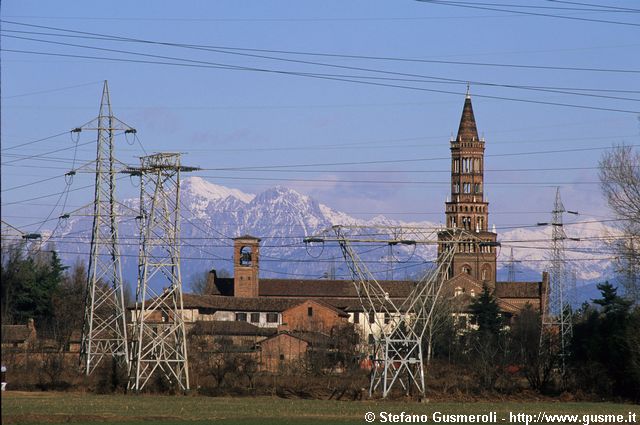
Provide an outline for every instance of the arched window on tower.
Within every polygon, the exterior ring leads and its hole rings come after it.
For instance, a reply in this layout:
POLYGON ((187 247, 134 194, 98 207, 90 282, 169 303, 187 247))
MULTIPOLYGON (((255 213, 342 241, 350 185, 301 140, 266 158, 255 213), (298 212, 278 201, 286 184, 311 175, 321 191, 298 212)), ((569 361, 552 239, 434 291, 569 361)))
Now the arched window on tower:
POLYGON ((252 250, 250 246, 243 246, 240 250, 240 254, 239 265, 244 266, 251 266, 252 264, 252 250))
POLYGON ((462 172, 465 173, 471 173, 472 171, 472 163, 470 158, 462 158, 462 172))

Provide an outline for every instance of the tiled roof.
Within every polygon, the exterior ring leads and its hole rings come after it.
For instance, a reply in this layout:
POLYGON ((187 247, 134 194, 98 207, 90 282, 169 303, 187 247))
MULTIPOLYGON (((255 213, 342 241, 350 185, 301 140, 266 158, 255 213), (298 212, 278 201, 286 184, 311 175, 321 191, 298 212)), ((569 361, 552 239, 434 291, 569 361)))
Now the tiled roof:
POLYGON ((32 331, 27 325, 2 325, 1 330, 2 335, 1 338, 2 342, 7 343, 22 343, 29 339, 31 335, 32 331))
MULTIPOLYGON (((250 298, 209 295, 183 294, 184 309, 204 309, 208 308, 213 310, 230 311, 259 312, 280 312, 300 304, 308 300, 312 300, 316 302, 322 302, 339 310, 346 311, 363 311, 359 298, 354 298, 324 297, 320 299, 309 297, 300 298, 284 297, 270 297, 250 298)), ((394 299, 397 306, 402 303, 403 299, 394 299)))
POLYGON ((540 282, 496 282, 495 293, 494 295, 498 298, 540 298, 540 282))
POLYGON ((301 302, 302 300, 275 298, 253 298, 235 297, 216 295, 205 295, 183 294, 183 302, 184 308, 211 308, 216 310, 237 311, 274 312, 280 312, 301 302))
POLYGON ((301 305, 308 303, 312 303, 329 310, 341 317, 349 317, 349 315, 342 309, 337 308, 334 306, 326 302, 321 299, 307 299, 287 309, 293 309, 301 305))
POLYGON ((265 328, 259 327, 245 321, 196 321, 192 328, 191 333, 195 335, 214 335, 237 336, 270 336, 278 332, 275 328, 265 328))
POLYGON ((316 332, 302 331, 284 331, 276 334, 266 339, 269 340, 283 336, 288 336, 299 339, 308 343, 312 346, 317 346, 328 345, 332 342, 330 337, 324 334, 316 332))
MULTIPOLYGON (((351 280, 315 280, 293 279, 260 279, 259 288, 259 295, 262 297, 285 297, 314 298, 318 297, 341 298, 358 298, 355 286, 351 280)), ((378 281, 384 290, 388 293, 390 298, 402 298, 408 296, 416 282, 408 281, 378 281)))

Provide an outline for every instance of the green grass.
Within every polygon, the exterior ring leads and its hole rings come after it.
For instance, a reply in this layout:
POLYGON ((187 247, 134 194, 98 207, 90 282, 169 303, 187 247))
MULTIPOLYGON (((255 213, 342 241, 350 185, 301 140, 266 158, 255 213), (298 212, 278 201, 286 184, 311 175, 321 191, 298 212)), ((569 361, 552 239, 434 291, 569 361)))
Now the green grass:
POLYGON ((76 425, 90 424, 161 425, 261 424, 364 424, 364 413, 371 411, 378 415, 382 411, 398 414, 402 412, 431 415, 434 411, 461 414, 480 414, 496 411, 499 417, 508 417, 508 412, 535 413, 542 411, 553 414, 625 414, 636 412, 640 423, 640 407, 636 405, 605 403, 523 402, 431 403, 373 401, 357 401, 297 400, 263 397, 244 397, 240 398, 188 396, 114 395, 100 395, 77 393, 46 393, 6 392, 2 395, 2 424, 27 424, 72 423, 76 425))

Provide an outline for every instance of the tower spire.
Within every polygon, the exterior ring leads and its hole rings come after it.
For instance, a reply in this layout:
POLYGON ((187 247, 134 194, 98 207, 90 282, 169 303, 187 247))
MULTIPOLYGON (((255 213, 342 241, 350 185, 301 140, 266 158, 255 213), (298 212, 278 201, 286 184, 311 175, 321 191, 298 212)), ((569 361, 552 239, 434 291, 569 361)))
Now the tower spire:
POLYGON ((445 213, 447 230, 441 233, 441 237, 446 240, 459 229, 463 229, 469 232, 475 232, 475 237, 455 248, 459 251, 454 256, 453 267, 449 272, 451 277, 462 271, 469 274, 479 281, 485 282, 491 287, 495 284, 496 268, 496 255, 495 246, 497 235, 489 231, 488 220, 488 202, 484 195, 484 157, 485 141, 479 139, 468 87, 465 99, 457 137, 450 141, 451 157, 451 201, 447 200, 445 213), (485 245, 479 246, 478 240, 482 241, 485 245))
POLYGON ((457 140, 460 142, 466 142, 477 141, 479 140, 477 128, 469 91, 468 87, 465 99, 463 110, 457 135, 457 140))

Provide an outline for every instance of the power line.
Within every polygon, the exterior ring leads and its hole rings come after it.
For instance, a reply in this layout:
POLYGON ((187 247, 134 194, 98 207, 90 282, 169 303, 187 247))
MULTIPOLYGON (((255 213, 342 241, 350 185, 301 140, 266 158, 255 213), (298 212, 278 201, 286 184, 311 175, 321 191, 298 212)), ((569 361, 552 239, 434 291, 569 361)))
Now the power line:
MULTIPOLYGON (((2 96, 1 99, 10 99, 14 98, 30 96, 34 95, 50 93, 55 92, 68 90, 81 87, 84 87, 101 83, 101 80, 92 82, 63 87, 43 90, 38 91, 19 94, 7 96, 2 96)), ((5 29, 1 31, 6 31, 5 29)))
MULTIPOLYGON (((257 166, 233 167, 200 168, 203 171, 223 171, 236 170, 253 171, 268 170, 280 168, 296 168, 307 167, 330 166, 353 165, 386 164, 384 163, 402 163, 447 160, 449 160, 449 157, 432 157, 428 158, 409 158, 393 160, 352 161, 348 162, 320 163, 292 164, 257 166)), ((612 149, 609 147, 596 147, 594 148, 579 148, 551 150, 522 152, 516 153, 490 154, 484 156, 488 157, 505 157, 544 154, 552 154, 573 152, 592 151, 612 149)), ((627 146, 635 147, 640 146, 635 144, 627 146)))
MULTIPOLYGON (((223 180, 262 181, 275 181, 298 182, 333 183, 379 184, 391 185, 402 184, 410 184, 447 185, 450 183, 446 181, 402 180, 363 180, 341 179, 325 179, 319 178, 315 179, 301 178, 254 177, 225 176, 202 176, 204 177, 223 180)), ((543 186, 572 185, 600 185, 600 181, 582 181, 568 181, 564 182, 552 181, 514 182, 513 181, 503 182, 487 182, 486 185, 497 186, 518 186, 539 185, 543 186)))
MULTIPOLYGON (((576 93, 567 88, 557 87, 529 86, 510 84, 503 84, 475 81, 471 81, 435 76, 426 76, 422 75, 396 72, 367 68, 306 61, 246 53, 224 49, 195 47, 191 45, 181 45, 170 43, 153 42, 117 37, 91 37, 61 34, 24 31, 3 30, 2 32, 21 33, 61 37, 68 37, 114 41, 139 42, 147 44, 156 44, 197 49, 217 53, 228 54, 295 63, 361 71, 420 78, 421 79, 391 78, 363 76, 315 74, 337 77, 370 79, 411 82, 422 82, 450 84, 466 84, 470 83, 477 86, 499 87, 517 89, 548 92, 553 93, 631 101, 640 101, 639 99, 589 93, 576 93)), ((13 36, 6 36, 21 39, 78 47, 103 50, 97 47, 58 42, 47 40, 13 36)), ((578 91, 594 91, 589 89, 579 88, 578 91)), ((125 52, 129 54, 141 54, 137 52, 125 52)), ((595 89, 601 92, 608 91, 601 89, 595 89)), ((178 60, 187 60, 180 58, 171 58, 178 60)))
POLYGON ((598 4, 579 2, 572 1, 554 0, 549 0, 558 3, 578 5, 608 9, 612 11, 623 11, 628 12, 639 13, 640 9, 629 8, 625 7, 619 7, 615 6, 598 4))
MULTIPOLYGON (((473 9, 495 11, 524 15, 555 18, 588 22, 614 24, 618 25, 638 27, 640 24, 618 21, 587 18, 563 15, 556 15, 547 13, 526 11, 519 10, 505 9, 493 7, 489 7, 497 4, 493 3, 486 3, 454 1, 436 0, 416 0, 425 3, 443 5, 466 8, 473 9)), ((522 7, 519 5, 506 5, 509 7, 522 7)), ((504 5, 498 4, 499 7, 504 5)))
POLYGON ((70 133, 69 131, 65 131, 60 133, 49 136, 35 140, 28 142, 23 143, 16 145, 11 146, 4 148, 0 150, 5 151, 33 144, 52 139, 60 136, 66 134, 70 133))
POLYGON ((537 65, 528 65, 504 63, 454 61, 378 56, 354 55, 320 52, 313 52, 251 48, 211 45, 177 43, 157 41, 152 40, 126 37, 90 32, 72 30, 63 28, 30 24, 12 21, 0 20, 2 22, 23 26, 53 30, 58 31, 99 37, 106 40, 117 40, 177 47, 199 49, 216 49, 270 53, 311 56, 388 61, 433 63, 437 63, 467 66, 478 66, 501 67, 530 69, 593 72, 632 73, 640 73, 640 70, 601 68, 569 67, 559 66, 537 65))
POLYGON ((81 144, 54 150, 39 154, 28 155, 23 157, 8 161, 2 163, 2 165, 10 164, 16 162, 33 158, 43 157, 48 154, 61 152, 67 150, 74 149, 78 146, 84 146, 95 143, 94 141, 89 141, 91 142, 86 142, 81 144))
MULTIPOLYGON (((156 58, 180 62, 141 61, 129 59, 97 57, 28 51, 24 50, 4 50, 19 53, 40 54, 57 56, 78 57, 125 62, 130 62, 206 68, 210 68, 243 71, 261 72, 336 81, 347 82, 393 88, 397 88, 447 94, 461 95, 458 92, 405 85, 361 80, 376 78, 367 76, 349 76, 315 73, 296 72, 278 69, 259 68, 224 64, 213 62, 171 57, 162 55, 155 55, 116 49, 112 49, 46 40, 4 35, 7 37, 60 45, 127 54, 146 57, 156 58)), ((583 105, 500 96, 476 94, 475 96, 484 98, 538 104, 625 113, 639 113, 637 111, 615 108, 611 108, 583 105)), ((356 70, 406 76, 417 76, 412 74, 383 71, 357 67, 352 67, 330 64, 326 64, 304 61, 298 61, 280 58, 273 58, 279 60, 356 70)), ((588 96, 603 97, 600 95, 566 92, 562 93, 556 90, 550 90, 555 93, 588 96)), ((500 84, 492 84, 496 86, 510 88, 524 88, 530 90, 535 90, 530 88, 500 84)), ((427 77, 417 75, 421 78, 428 78, 445 79, 440 77, 427 77)), ((459 84, 461 80, 452 80, 459 84)), ((627 100, 638 101, 637 99, 625 99, 627 100)))
MULTIPOLYGON (((209 68, 231 70, 251 71, 304 77, 376 86, 430 92, 460 96, 462 93, 458 92, 395 84, 392 84, 346 78, 334 77, 327 75, 286 71, 244 67, 238 67, 184 63, 129 59, 55 53, 14 49, 3 49, 4 52, 9 52, 49 56, 69 57, 112 61, 117 62, 149 64, 196 68, 209 68)), ((475 97, 479 97, 491 99, 544 105, 613 112, 638 114, 639 111, 616 108, 609 108, 574 104, 558 102, 542 101, 509 97, 488 95, 475 94, 475 97)))

